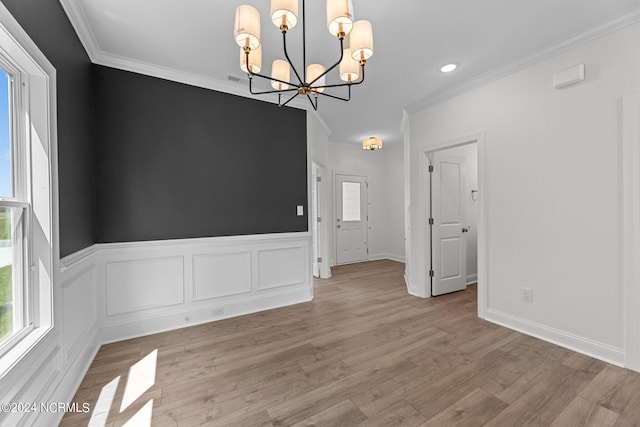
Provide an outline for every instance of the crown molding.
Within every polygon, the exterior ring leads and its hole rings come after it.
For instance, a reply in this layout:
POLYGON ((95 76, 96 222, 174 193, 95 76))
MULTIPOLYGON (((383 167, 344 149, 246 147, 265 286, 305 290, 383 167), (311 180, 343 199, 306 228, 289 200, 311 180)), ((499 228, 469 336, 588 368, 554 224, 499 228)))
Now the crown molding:
POLYGON ((635 9, 626 14, 556 44, 549 46, 529 55, 521 57, 511 62, 507 63, 446 89, 435 92, 422 100, 407 106, 405 110, 412 114, 426 109, 461 94, 485 85, 531 66, 596 39, 602 37, 636 23, 640 22, 640 9, 635 9))
MULTIPOLYGON (((275 99, 269 99, 256 96, 251 96, 248 91, 248 87, 243 84, 228 82, 214 78, 194 73, 187 72, 131 59, 101 52, 92 62, 96 64, 131 72, 189 85, 226 93, 270 103, 276 104, 275 99)), ((290 102, 288 105, 294 108, 305 110, 313 110, 310 106, 301 99, 297 99, 290 102)))
POLYGON ((86 51, 92 63, 95 62, 95 58, 99 56, 101 51, 94 33, 89 24, 89 21, 81 2, 76 0, 59 0, 60 3, 68 18, 86 51))

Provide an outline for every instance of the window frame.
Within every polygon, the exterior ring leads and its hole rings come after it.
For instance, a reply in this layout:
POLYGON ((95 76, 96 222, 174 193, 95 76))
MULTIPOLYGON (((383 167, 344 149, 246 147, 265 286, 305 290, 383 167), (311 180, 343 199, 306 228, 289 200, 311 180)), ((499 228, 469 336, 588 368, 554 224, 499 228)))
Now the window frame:
POLYGON ((12 177, 13 197, 1 199, 0 205, 23 209, 24 246, 21 250, 23 259, 23 292, 26 299, 23 328, 0 345, 0 377, 13 370, 28 372, 28 356, 38 354, 37 350, 54 330, 55 309, 54 287, 59 271, 58 192, 57 181, 57 139, 56 70, 6 8, 0 2, 0 65, 11 76, 12 148, 12 177))
POLYGON ((30 201, 31 195, 31 182, 29 170, 30 158, 29 143, 26 139, 25 121, 28 110, 28 100, 23 90, 25 77, 22 71, 9 59, 0 52, 0 67, 7 74, 9 82, 8 98, 9 104, 8 112, 10 125, 11 175, 11 181, 12 193, 11 197, 0 197, 0 208, 23 209, 20 216, 21 228, 21 234, 16 236, 12 234, 13 259, 12 263, 13 309, 16 317, 16 309, 21 318, 19 329, 0 342, 0 357, 6 353, 19 341, 29 334, 33 329, 33 309, 32 298, 33 292, 30 272, 31 258, 29 249, 32 238, 30 223, 31 205, 30 201))

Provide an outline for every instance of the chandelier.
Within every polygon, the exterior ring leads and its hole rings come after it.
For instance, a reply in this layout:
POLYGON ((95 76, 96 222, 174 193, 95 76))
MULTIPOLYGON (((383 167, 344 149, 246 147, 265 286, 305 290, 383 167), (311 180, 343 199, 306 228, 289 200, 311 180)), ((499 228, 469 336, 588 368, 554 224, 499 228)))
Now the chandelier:
POLYGON ((378 138, 372 136, 362 141, 362 148, 365 150, 375 151, 376 150, 382 149, 382 140, 378 138))
POLYGON ((371 23, 365 20, 353 21, 351 0, 326 0, 328 31, 339 39, 340 51, 339 60, 328 68, 320 64, 306 64, 305 0, 302 0, 302 70, 298 71, 291 61, 287 48, 287 32, 295 27, 298 21, 298 0, 271 0, 271 21, 282 33, 284 59, 277 59, 272 62, 271 76, 260 74, 262 66, 262 55, 260 37, 260 16, 258 10, 249 5, 238 6, 236 10, 234 33, 236 42, 240 47, 240 68, 248 75, 250 93, 254 95, 278 94, 278 106, 285 106, 299 95, 306 96, 316 111, 318 107, 318 98, 321 95, 348 102, 351 98, 351 86, 363 83, 365 76, 364 70, 366 62, 373 54, 373 36, 371 23), (252 83, 254 77, 270 80, 273 90, 263 91, 254 91, 252 83), (325 76, 338 66, 340 78, 345 83, 333 84, 326 84, 325 76), (328 93, 324 89, 333 89, 347 87, 347 94, 342 96, 328 93), (344 48, 344 39, 349 34, 349 48, 344 48), (291 69, 296 78, 291 80, 291 69), (286 100, 282 102, 284 94, 286 100))

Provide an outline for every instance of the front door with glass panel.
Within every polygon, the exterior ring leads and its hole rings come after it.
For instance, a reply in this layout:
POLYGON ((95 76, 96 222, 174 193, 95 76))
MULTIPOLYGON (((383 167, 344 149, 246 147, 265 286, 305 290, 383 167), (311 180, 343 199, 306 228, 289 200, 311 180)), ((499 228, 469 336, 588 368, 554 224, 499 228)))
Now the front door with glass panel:
POLYGON ((336 175, 336 263, 340 264, 360 262, 368 260, 368 243, 367 182, 365 176, 341 175, 336 175))

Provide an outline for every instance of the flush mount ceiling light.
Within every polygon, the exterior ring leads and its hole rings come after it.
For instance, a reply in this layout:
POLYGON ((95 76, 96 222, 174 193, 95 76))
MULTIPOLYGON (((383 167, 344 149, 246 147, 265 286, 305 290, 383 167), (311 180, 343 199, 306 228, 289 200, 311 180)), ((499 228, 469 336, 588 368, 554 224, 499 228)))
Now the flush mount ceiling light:
POLYGON ((327 26, 330 33, 338 38, 340 46, 339 60, 328 68, 320 64, 306 64, 305 0, 302 0, 302 69, 300 73, 293 64, 287 50, 287 32, 295 27, 298 21, 298 0, 271 0, 271 22, 282 32, 284 59, 273 60, 271 76, 260 74, 262 66, 262 55, 260 37, 260 16, 258 10, 248 5, 238 6, 236 10, 234 33, 235 40, 240 47, 240 67, 248 75, 250 93, 255 95, 268 94, 278 94, 278 106, 284 106, 299 95, 306 95, 315 111, 318 107, 318 97, 322 95, 343 101, 349 101, 351 97, 351 86, 361 84, 364 80, 364 70, 366 62, 373 54, 373 36, 371 23, 365 20, 353 21, 351 0, 326 0, 327 26), (269 80, 274 90, 255 92, 252 86, 253 76, 269 80), (334 84, 326 84, 325 76, 339 65, 339 77, 346 83, 334 84), (331 89, 347 87, 347 97, 326 93, 325 89, 331 89), (348 33, 350 37, 349 48, 344 49, 344 39, 348 33), (283 103, 281 98, 283 94, 292 95, 283 103), (296 77, 291 79, 291 69, 296 77))
POLYGON ((362 148, 365 150, 369 150, 373 151, 378 150, 382 148, 382 140, 378 138, 372 136, 362 141, 362 148))
POLYGON ((453 63, 448 63, 450 64, 446 64, 440 67, 440 72, 444 73, 448 73, 454 71, 458 66, 457 64, 453 63))

